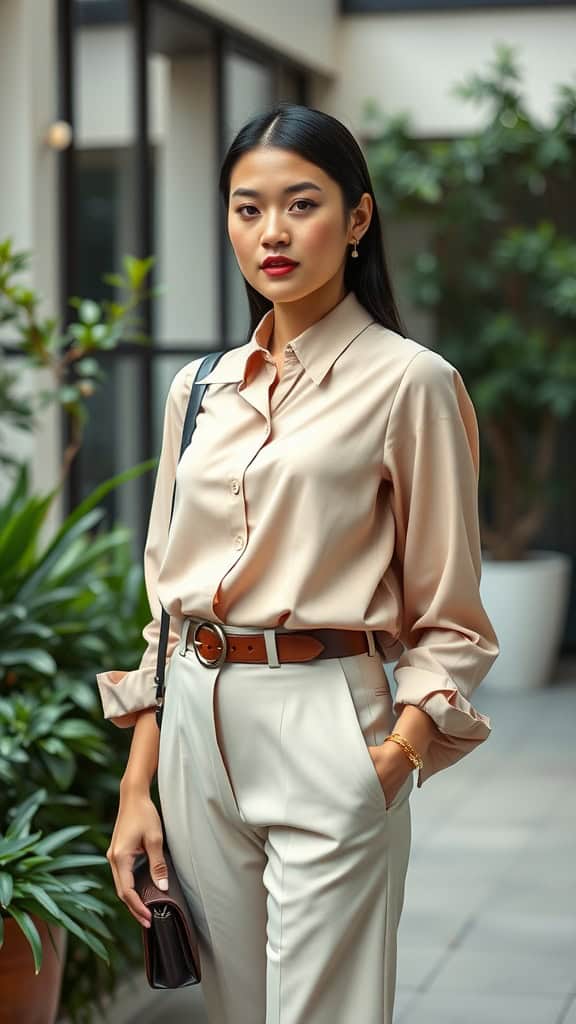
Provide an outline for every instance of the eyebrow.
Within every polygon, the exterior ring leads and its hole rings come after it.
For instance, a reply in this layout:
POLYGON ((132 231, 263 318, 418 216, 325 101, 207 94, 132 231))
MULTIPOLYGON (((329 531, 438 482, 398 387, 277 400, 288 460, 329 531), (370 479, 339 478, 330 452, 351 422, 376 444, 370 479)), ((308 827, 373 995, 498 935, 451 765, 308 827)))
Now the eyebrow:
MULTIPOLYGON (((308 181, 303 181, 289 186, 283 190, 284 194, 290 194, 305 190, 314 190, 320 192, 324 191, 319 186, 312 182, 308 181)), ((258 198, 262 195, 257 190, 242 188, 238 188, 232 193, 232 197, 241 196, 258 198)))

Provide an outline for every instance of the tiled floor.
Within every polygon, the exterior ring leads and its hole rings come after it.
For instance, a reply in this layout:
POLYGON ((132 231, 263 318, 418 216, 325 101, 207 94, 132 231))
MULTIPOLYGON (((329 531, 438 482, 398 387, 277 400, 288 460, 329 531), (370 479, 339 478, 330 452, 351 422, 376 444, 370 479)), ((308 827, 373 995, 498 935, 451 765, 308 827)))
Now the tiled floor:
MULTIPOLYGON (((441 772, 412 794, 413 842, 399 942, 399 969, 395 1024, 576 1024, 576 665, 563 662, 554 685, 545 690, 514 697, 477 690, 475 705, 492 718, 493 731, 489 741, 449 771, 441 772)), ((199 987, 172 993, 154 993, 139 984, 137 1005, 122 999, 108 1021, 115 1024, 206 1024, 199 987)))

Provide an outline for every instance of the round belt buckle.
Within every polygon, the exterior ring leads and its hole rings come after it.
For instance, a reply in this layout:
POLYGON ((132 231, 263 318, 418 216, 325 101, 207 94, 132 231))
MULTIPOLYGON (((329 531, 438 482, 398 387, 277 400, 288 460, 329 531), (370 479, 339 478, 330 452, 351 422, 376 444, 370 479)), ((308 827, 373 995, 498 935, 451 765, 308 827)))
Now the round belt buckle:
POLYGON ((198 659, 201 663, 208 667, 217 667, 223 664, 227 658, 228 647, 226 634, 220 624, 204 620, 194 626, 192 641, 195 652, 198 659), (198 630, 203 627, 209 628, 214 631, 221 644, 220 652, 216 659, 208 659, 200 652, 200 642, 197 638, 198 630))

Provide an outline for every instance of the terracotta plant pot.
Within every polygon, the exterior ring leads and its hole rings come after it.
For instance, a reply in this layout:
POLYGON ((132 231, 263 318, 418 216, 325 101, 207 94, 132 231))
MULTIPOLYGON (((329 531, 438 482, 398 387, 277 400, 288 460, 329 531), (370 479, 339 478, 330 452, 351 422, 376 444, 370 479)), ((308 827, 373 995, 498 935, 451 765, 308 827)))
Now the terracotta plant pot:
POLYGON ((26 938, 12 917, 4 918, 4 942, 0 952, 0 1024, 54 1024, 58 1009, 67 942, 67 931, 59 926, 49 925, 58 954, 54 950, 50 941, 47 922, 31 915, 42 941, 43 957, 40 972, 35 976, 32 950, 26 938))

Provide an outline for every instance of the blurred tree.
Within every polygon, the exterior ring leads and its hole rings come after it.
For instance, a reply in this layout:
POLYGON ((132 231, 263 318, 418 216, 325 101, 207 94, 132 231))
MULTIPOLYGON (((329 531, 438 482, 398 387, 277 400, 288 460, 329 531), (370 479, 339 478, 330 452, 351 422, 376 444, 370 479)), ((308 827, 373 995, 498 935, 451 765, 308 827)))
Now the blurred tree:
POLYGON ((373 100, 366 103, 365 146, 379 206, 386 218, 422 218, 431 239, 406 270, 408 289, 416 306, 435 312, 439 351, 460 370, 477 409, 482 441, 487 450, 481 480, 491 508, 490 518, 481 524, 483 545, 494 559, 522 559, 544 522, 550 502, 564 484, 554 473, 560 426, 576 409, 576 244, 565 228, 565 198, 569 198, 576 172, 576 85, 559 84, 550 122, 542 125, 529 113, 521 90, 521 75, 512 49, 501 45, 485 74, 473 74, 453 90, 461 99, 483 107, 487 116, 479 130, 463 137, 434 141, 416 139, 407 116, 385 117, 373 100))

